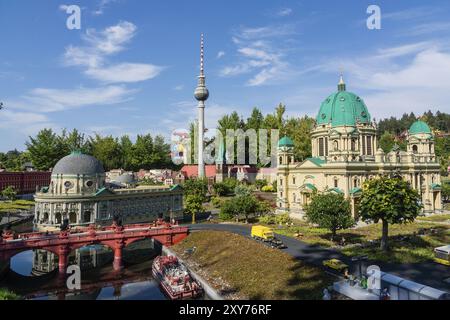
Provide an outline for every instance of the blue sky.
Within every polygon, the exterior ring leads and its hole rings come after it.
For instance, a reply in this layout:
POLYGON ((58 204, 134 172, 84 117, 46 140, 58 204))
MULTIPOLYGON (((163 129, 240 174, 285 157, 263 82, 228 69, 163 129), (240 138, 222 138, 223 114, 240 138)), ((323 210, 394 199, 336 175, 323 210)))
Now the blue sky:
POLYGON ((235 110, 246 118, 254 106, 270 113, 279 102, 286 103, 288 116, 315 115, 322 101, 336 89, 339 72, 343 70, 348 89, 362 96, 374 118, 380 118, 412 111, 421 113, 427 110, 450 112, 450 3, 446 1, 255 1, 148 1, 132 0, 50 1, 0 0, 0 99, 7 107, 0 112, 0 152, 15 148, 22 150, 28 137, 43 128, 50 127, 56 130, 77 128, 88 134, 93 133, 134 136, 146 133, 169 135, 172 130, 186 127, 196 116, 196 103, 193 96, 199 70, 199 40, 201 31, 205 33, 207 85, 211 93, 205 113, 207 127, 214 128, 218 117, 235 110), (79 5, 82 9, 81 30, 66 29, 67 14, 64 9, 66 5, 79 5), (382 30, 370 30, 366 27, 367 7, 372 4, 380 5, 382 30))

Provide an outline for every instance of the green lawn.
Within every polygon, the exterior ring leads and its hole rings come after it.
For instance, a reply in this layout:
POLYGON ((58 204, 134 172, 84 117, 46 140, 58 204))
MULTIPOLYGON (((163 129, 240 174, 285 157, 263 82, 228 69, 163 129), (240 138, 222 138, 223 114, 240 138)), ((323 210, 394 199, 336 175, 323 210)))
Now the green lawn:
POLYGON ((435 214, 437 215, 433 215, 425 217, 419 217, 418 220, 428 221, 435 222, 450 222, 450 214, 435 214))
POLYGON ((321 299, 323 289, 332 284, 333 279, 318 268, 310 266, 296 260, 289 255, 281 251, 267 247, 253 240, 237 235, 225 232, 215 231, 192 232, 187 239, 172 248, 196 270, 200 270, 209 283, 224 294, 235 294, 234 298, 254 299, 258 300, 265 299, 321 299), (190 255, 184 254, 185 249, 195 247, 196 251, 190 255))
POLYGON ((381 224, 375 224, 355 229, 351 229, 338 231, 337 241, 339 242, 343 237, 345 240, 345 247, 340 247, 330 240, 331 234, 327 229, 313 227, 302 221, 295 221, 295 225, 291 227, 283 227, 281 228, 272 226, 277 233, 296 238, 302 241, 327 247, 335 247, 340 250, 345 254, 350 256, 359 255, 368 255, 370 259, 389 262, 404 263, 417 263, 433 259, 433 249, 439 246, 450 244, 450 226, 417 221, 413 223, 402 225, 390 225, 389 230, 389 243, 391 247, 389 253, 380 252, 378 242, 381 236, 381 224))
POLYGON ((1 201, 0 204, 0 213, 15 212, 13 211, 24 210, 30 210, 33 205, 34 207, 34 203, 33 201, 21 200, 16 200, 14 201, 1 201))

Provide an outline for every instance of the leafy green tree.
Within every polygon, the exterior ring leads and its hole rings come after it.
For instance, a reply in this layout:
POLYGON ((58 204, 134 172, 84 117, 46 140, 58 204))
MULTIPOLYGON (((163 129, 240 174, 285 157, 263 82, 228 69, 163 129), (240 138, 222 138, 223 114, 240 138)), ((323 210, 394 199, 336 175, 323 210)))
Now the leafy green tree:
POLYGON ((384 251, 388 250, 388 230, 389 224, 400 224, 413 222, 420 213, 422 208, 421 198, 418 192, 412 188, 408 182, 400 178, 381 177, 376 179, 372 179, 365 182, 363 186, 363 192, 360 200, 359 209, 359 213, 362 220, 375 223, 382 222, 382 228, 381 249, 384 251))
POLYGON ((219 216, 220 219, 224 221, 228 221, 233 219, 238 213, 238 210, 235 205, 235 201, 232 200, 234 199, 231 199, 224 201, 220 209, 219 216))
POLYGON ((157 135, 154 140, 152 155, 151 157, 152 167, 155 168, 171 167, 172 165, 170 154, 170 145, 166 143, 165 142, 163 137, 159 135, 157 135))
POLYGON ((132 170, 134 169, 132 165, 133 156, 134 148, 133 143, 129 137, 128 135, 125 135, 120 138, 120 148, 122 151, 122 168, 126 170, 132 170))
POLYGON ((14 188, 15 187, 9 186, 2 190, 2 196, 6 198, 11 201, 14 201, 16 199, 17 193, 14 188))
POLYGON ((382 150, 386 153, 390 152, 395 144, 395 136, 389 132, 387 131, 385 131, 381 136, 379 140, 379 145, 382 150))
POLYGON ((97 134, 93 137, 90 137, 90 142, 92 150, 92 155, 100 161, 101 161, 106 171, 107 170, 116 169, 121 167, 122 163, 122 151, 118 139, 111 136, 102 137, 101 135, 97 134))
POLYGON ((252 195, 252 188, 249 186, 248 186, 242 184, 238 184, 235 188, 234 192, 235 192, 236 197, 248 197, 252 195))
POLYGON ((145 135, 138 135, 134 144, 131 158, 131 166, 135 172, 141 168, 147 170, 152 169, 153 165, 152 159, 153 153, 153 140, 152 135, 149 134, 145 135))
POLYGON ((80 133, 77 129, 73 129, 70 133, 65 128, 58 137, 61 141, 61 143, 64 147, 66 155, 73 151, 81 151, 82 153, 89 154, 91 150, 90 149, 90 145, 88 139, 85 135, 86 134, 80 133))
POLYGON ((450 182, 444 182, 442 185, 442 199, 445 201, 449 201, 450 199, 450 182))
POLYGON ((442 137, 436 137, 435 140, 435 146, 436 156, 439 158, 441 167, 441 175, 446 176, 448 175, 448 168, 450 165, 450 136, 444 136, 442 137))
POLYGON ((284 134, 288 136, 293 140, 294 144, 294 155, 296 160, 300 161, 304 160, 312 155, 311 133, 314 123, 315 119, 305 116, 301 118, 291 118, 286 121, 285 126, 284 134))
POLYGON ((222 182, 217 182, 219 183, 214 183, 213 186, 214 193, 219 196, 224 196, 230 193, 230 190, 226 184, 222 182))
POLYGON ((41 170, 48 170, 53 167, 62 157, 67 155, 67 150, 62 139, 53 132, 52 129, 43 129, 34 137, 29 137, 30 141, 26 142, 27 150, 31 160, 36 169, 41 170))
POLYGON ((346 229, 354 226, 355 222, 351 214, 351 208, 350 203, 344 196, 344 195, 332 193, 315 194, 310 204, 307 205, 305 209, 306 216, 309 222, 316 224, 323 228, 329 229, 331 232, 331 241, 334 241, 338 230, 346 229))
POLYGON ((198 195, 202 197, 204 199, 206 199, 206 195, 208 191, 208 184, 207 179, 189 179, 184 182, 183 187, 185 195, 198 195))
POLYGON ((192 224, 196 224, 196 215, 197 213, 201 213, 205 211, 203 205, 204 199, 201 195, 197 194, 188 194, 185 198, 185 211, 186 213, 191 215, 192 217, 192 224))

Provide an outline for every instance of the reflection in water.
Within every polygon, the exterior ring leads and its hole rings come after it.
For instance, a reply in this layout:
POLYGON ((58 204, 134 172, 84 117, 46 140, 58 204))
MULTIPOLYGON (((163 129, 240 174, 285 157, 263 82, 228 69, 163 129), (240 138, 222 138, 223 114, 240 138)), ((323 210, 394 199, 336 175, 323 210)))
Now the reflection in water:
POLYGON ((72 252, 69 257, 69 265, 77 264, 81 269, 82 289, 77 292, 72 292, 67 289, 65 279, 58 278, 58 257, 53 253, 43 250, 28 251, 17 255, 11 259, 10 267, 11 271, 7 275, 0 283, 0 287, 5 287, 29 299, 50 300, 56 299, 79 300, 91 300, 95 299, 106 300, 116 299, 131 300, 157 300, 166 299, 151 275, 151 269, 152 261, 156 253, 153 249, 153 241, 147 240, 132 244, 123 251, 125 270, 116 273, 112 268, 113 254, 109 248, 101 246, 87 246, 72 252))

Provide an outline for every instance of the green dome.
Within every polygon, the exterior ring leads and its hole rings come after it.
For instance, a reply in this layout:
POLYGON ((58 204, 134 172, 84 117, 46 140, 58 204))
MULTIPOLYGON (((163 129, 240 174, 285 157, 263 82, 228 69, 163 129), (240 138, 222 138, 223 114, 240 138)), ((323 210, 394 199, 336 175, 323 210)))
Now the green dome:
POLYGON ((294 147, 294 143, 293 142, 289 137, 286 136, 284 137, 283 138, 279 140, 278 146, 281 147, 294 147))
POLYGON ((418 134, 432 134, 432 132, 430 128, 426 122, 419 120, 412 124, 409 130, 409 132, 411 135, 418 134))
POLYGON ((317 116, 316 121, 318 125, 331 124, 332 127, 347 126, 355 126, 359 123, 364 124, 370 124, 371 120, 371 117, 363 100, 358 96, 353 93, 346 91, 342 78, 338 87, 339 91, 331 95, 322 103, 317 116))

